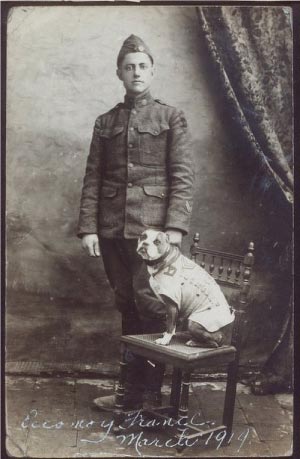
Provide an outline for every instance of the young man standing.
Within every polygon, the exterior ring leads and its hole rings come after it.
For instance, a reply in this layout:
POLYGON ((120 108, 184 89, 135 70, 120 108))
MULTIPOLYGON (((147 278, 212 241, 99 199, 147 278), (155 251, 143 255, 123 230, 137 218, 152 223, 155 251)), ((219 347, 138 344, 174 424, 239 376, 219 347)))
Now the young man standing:
MULTIPOLYGON (((157 333, 165 331, 165 307, 159 302, 150 289, 146 267, 136 251, 138 237, 146 228, 153 228, 168 232, 171 243, 180 246, 183 236, 188 232, 192 206, 193 170, 190 138, 184 113, 154 98, 150 95, 150 87, 155 71, 152 54, 146 45, 139 37, 131 35, 124 42, 117 59, 117 75, 126 89, 125 101, 96 119, 83 185, 78 232, 83 247, 90 256, 97 257, 101 254, 107 276, 115 294, 115 304, 122 316, 122 334, 157 333)), ((133 409, 160 403, 160 392, 164 368, 159 364, 153 366, 140 357, 129 355, 128 360, 128 369, 125 387, 125 408, 133 409)), ((97 398, 96 404, 104 409, 113 408, 114 400, 113 396, 97 398)))

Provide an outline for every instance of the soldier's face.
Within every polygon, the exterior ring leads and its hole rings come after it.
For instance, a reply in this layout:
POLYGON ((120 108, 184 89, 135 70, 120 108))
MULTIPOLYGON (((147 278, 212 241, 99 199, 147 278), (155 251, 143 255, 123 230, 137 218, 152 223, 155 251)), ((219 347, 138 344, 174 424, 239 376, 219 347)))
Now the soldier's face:
POLYGON ((139 94, 146 90, 150 87, 154 74, 154 67, 148 55, 144 53, 140 52, 126 54, 120 66, 117 70, 117 74, 119 78, 123 83, 127 93, 135 95, 139 94))

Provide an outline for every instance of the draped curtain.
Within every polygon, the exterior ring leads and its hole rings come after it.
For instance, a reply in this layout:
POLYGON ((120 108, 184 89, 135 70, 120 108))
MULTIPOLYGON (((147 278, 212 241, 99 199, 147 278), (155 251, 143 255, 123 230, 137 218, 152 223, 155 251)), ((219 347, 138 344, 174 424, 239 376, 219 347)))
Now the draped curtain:
MULTIPOLYGON (((285 250, 278 261, 281 265, 283 275, 291 276, 291 230, 293 194, 293 115, 292 92, 292 33, 290 9, 282 7, 265 7, 210 6, 196 7, 203 36, 213 68, 227 112, 227 118, 234 128, 234 133, 240 140, 239 156, 251 174, 252 189, 273 206, 279 206, 281 210, 280 217, 288 220, 287 230, 283 237, 285 250)), ((292 375, 293 324, 292 300, 285 305, 286 313, 281 330, 272 352, 265 364, 261 376, 252 382, 252 388, 254 393, 265 393, 291 387, 292 375)))

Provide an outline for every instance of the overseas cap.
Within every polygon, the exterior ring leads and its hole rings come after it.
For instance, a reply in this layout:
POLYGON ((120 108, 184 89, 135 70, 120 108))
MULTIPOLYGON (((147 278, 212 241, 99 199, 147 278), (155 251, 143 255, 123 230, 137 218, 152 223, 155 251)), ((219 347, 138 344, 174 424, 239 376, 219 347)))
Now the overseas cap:
POLYGON ((144 43, 142 39, 137 36, 132 34, 125 40, 118 55, 117 62, 117 66, 119 67, 126 54, 136 52, 142 52, 148 55, 153 63, 153 57, 151 52, 147 45, 144 43))

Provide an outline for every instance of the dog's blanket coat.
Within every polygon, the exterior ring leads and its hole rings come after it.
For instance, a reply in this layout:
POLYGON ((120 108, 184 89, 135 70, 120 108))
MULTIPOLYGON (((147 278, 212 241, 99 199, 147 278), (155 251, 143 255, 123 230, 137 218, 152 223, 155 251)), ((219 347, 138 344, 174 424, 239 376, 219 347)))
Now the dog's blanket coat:
POLYGON ((150 283, 151 287, 157 296, 163 295, 169 298, 175 302, 179 311, 179 318, 183 320, 189 319, 200 324, 209 332, 214 332, 234 321, 234 313, 232 313, 225 297, 219 286, 213 278, 202 268, 194 262, 181 254, 177 247, 169 263, 150 277, 150 283))

